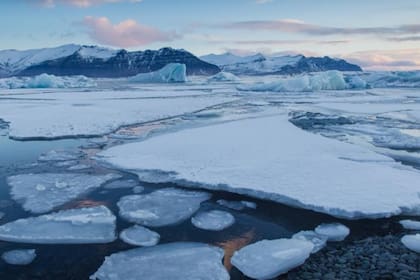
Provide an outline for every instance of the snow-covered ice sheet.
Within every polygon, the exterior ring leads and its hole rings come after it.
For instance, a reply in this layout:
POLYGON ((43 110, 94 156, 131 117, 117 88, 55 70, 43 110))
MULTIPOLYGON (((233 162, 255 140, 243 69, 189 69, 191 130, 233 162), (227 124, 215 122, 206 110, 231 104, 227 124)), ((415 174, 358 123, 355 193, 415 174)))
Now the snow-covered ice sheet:
POLYGON ((235 221, 235 219, 233 215, 225 211, 215 210, 209 210, 211 211, 199 212, 193 217, 191 219, 192 224, 196 227, 201 229, 215 231, 220 231, 233 225, 235 221))
POLYGON ((415 252, 420 253, 420 234, 417 234, 413 235, 404 235, 401 240, 402 243, 409 249, 415 252))
POLYGON ((187 219, 199 209, 201 202, 208 200, 211 196, 209 193, 193 191, 189 191, 172 188, 164 188, 148 194, 140 195, 130 195, 122 197, 118 203, 119 211, 120 216, 126 220, 147 226, 156 227, 170 225, 182 222, 187 219))
POLYGON ((243 120, 198 128, 188 129, 151 138, 142 142, 128 144, 114 147, 101 153, 102 160, 120 168, 138 172, 141 179, 152 179, 150 173, 160 174, 161 180, 180 182, 211 189, 225 190, 280 202, 290 205, 306 208, 344 218, 371 218, 386 217, 403 213, 420 213, 420 191, 417 183, 420 179, 420 172, 404 166, 385 156, 376 153, 366 148, 330 139, 301 130, 290 123, 285 113, 274 116, 243 120), (142 178, 145 170, 149 173, 148 178, 142 178))
POLYGON ((419 230, 420 232, 420 221, 410 220, 401 220, 400 223, 403 227, 403 228, 411 230, 419 230))
POLYGON ((199 243, 180 243, 172 243, 146 248, 139 248, 113 254, 105 259, 104 263, 89 279, 108 280, 116 279, 133 280, 137 280, 141 275, 141 279, 154 280, 170 279, 173 280, 229 280, 229 275, 221 262, 224 254, 222 249, 205 244, 199 243))
POLYGON ((333 223, 331 224, 322 224, 316 227, 315 230, 316 233, 323 236, 326 236, 328 241, 341 241, 345 239, 350 233, 350 232, 349 228, 342 224, 337 223, 333 223))
POLYGON ((244 247, 238 251, 235 252, 230 262, 243 273, 247 276, 256 279, 271 279, 283 274, 296 267, 302 265, 311 253, 314 247, 312 243, 304 240, 292 239, 279 239, 275 240, 263 240, 244 247))
POLYGON ((7 177, 7 181, 11 188, 11 195, 13 199, 21 203, 24 209, 33 213, 44 213, 50 211, 59 206, 93 190, 98 188, 107 181, 118 178, 120 176, 115 174, 98 175, 94 175, 71 173, 41 173, 37 174, 24 174, 7 177))
POLYGON ((79 244, 102 243, 108 243, 116 240, 116 218, 109 209, 104 206, 65 210, 41 216, 20 219, 0 226, 0 240, 13 242, 41 244, 79 244))
POLYGON ((141 73, 127 79, 131 82, 144 83, 166 83, 183 82, 187 82, 186 69, 186 65, 178 63, 170 63, 165 66, 159 70, 153 72, 145 73, 141 73))
POLYGON ((2 254, 2 258, 6 263, 14 265, 27 265, 31 263, 36 258, 36 254, 35 249, 18 249, 20 250, 16 250, 8 251, 2 254))
POLYGON ((129 244, 137 246, 152 246, 156 245, 159 241, 160 239, 160 235, 156 232, 150 230, 144 227, 137 225, 135 225, 131 227, 123 230, 120 234, 120 239, 129 244))

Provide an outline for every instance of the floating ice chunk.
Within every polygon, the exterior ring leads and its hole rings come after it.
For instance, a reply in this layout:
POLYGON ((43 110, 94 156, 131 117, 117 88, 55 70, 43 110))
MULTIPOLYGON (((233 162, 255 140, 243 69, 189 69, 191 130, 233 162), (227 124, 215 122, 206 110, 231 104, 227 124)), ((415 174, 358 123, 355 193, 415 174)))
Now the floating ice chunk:
POLYGON ((67 169, 70 171, 75 171, 89 169, 90 167, 89 165, 83 164, 77 164, 72 166, 71 166, 67 169))
POLYGON ((420 230, 420 221, 408 220, 401 220, 400 223, 405 229, 414 230, 420 230))
POLYGON ((119 214, 123 218, 129 221, 148 226, 156 227, 174 224, 181 222, 187 219, 195 212, 199 209, 201 202, 208 200, 212 196, 206 192, 188 191, 172 188, 167 188, 165 189, 161 189, 145 195, 131 195, 123 197, 120 200, 117 204, 120 210, 119 214))
POLYGON ((135 186, 133 189, 133 193, 138 194, 138 193, 142 193, 144 191, 144 187, 142 186, 135 186))
POLYGON ((0 79, 0 88, 14 89, 19 88, 74 88, 97 87, 96 83, 92 80, 84 76, 60 77, 54 75, 44 74, 32 77, 14 77, 10 78, 0 79))
POLYGON ((248 201, 232 201, 222 199, 218 200, 217 201, 218 204, 231 209, 240 211, 247 207, 248 208, 256 209, 257 206, 256 203, 248 201))
POLYGON ((328 238, 326 236, 322 235, 319 234, 314 231, 300 231, 292 236, 293 239, 303 240, 311 242, 314 246, 312 252, 313 253, 315 253, 319 251, 323 248, 325 247, 328 238))
POLYGON ((248 208, 255 209, 257 208, 257 204, 255 202, 249 201, 241 201, 242 205, 243 204, 248 208))
POLYGON ((104 206, 97 206, 99 207, 64 210, 50 214, 22 219, 17 220, 0 226, 0 240, 12 242, 40 244, 78 244, 101 243, 108 243, 115 240, 116 218, 109 209, 104 206))
POLYGON ((93 190, 98 188, 104 183, 110 180, 118 178, 120 176, 115 174, 97 175, 91 175, 75 173, 64 174, 60 173, 41 173, 39 174, 24 174, 8 177, 7 181, 11 187, 11 195, 14 200, 21 203, 24 209, 33 213, 44 213, 50 211, 59 206, 93 190))
POLYGON ((6 263, 14 265, 27 265, 31 263, 36 257, 36 254, 35 249, 24 249, 20 250, 14 250, 6 252, 2 254, 2 258, 6 263))
POLYGON ((256 279, 271 279, 283 274, 296 267, 302 265, 312 252, 314 245, 310 242, 304 240, 292 239, 279 239, 275 240, 263 240, 244 247, 238 251, 235 252, 230 262, 243 273, 247 276, 256 279))
POLYGON ((207 79, 208 82, 236 82, 241 80, 235 75, 231 73, 227 72, 220 72, 212 76, 207 79))
POLYGON ((187 243, 179 242, 160 245, 154 247, 142 248, 138 248, 113 254, 106 258, 102 266, 89 279, 108 280, 116 279, 133 280, 137 280, 141 274, 141 279, 154 280, 168 279, 175 280, 229 280, 229 275, 222 264, 222 259, 224 254, 222 249, 205 244, 199 243, 187 243))
POLYGON ((420 253, 420 234, 417 234, 413 235, 404 235, 401 240, 402 243, 409 249, 415 252, 420 253))
POLYGON ((194 217, 191 218, 191 221, 194 226, 201 229, 215 231, 220 231, 229 227, 234 224, 235 220, 234 216, 228 212, 217 210, 212 210, 210 211, 197 213, 194 217))
POLYGON ((129 180, 117 180, 109 183, 104 186, 105 189, 111 189, 128 188, 132 188, 138 185, 138 183, 137 181, 132 179, 127 179, 129 180))
POLYGON ((130 82, 149 83, 164 83, 183 82, 187 82, 186 71, 186 65, 178 63, 171 63, 158 70, 154 72, 146 73, 141 73, 135 76, 128 79, 130 82))
POLYGON ((72 161, 77 160, 84 156, 83 152, 79 150, 73 151, 75 150, 52 150, 48 152, 41 155, 38 159, 40 161, 72 161))
POLYGON ((150 230, 146 228, 141 226, 135 225, 135 226, 128 228, 124 230, 120 233, 120 238, 125 242, 132 245, 141 246, 152 246, 156 245, 159 241, 160 239, 160 235, 156 232, 150 230))
POLYGON ((345 239, 349 234, 350 232, 349 228, 344 225, 337 223, 334 223, 330 224, 322 224, 316 227, 315 230, 316 233, 327 237, 328 241, 341 241, 345 239))

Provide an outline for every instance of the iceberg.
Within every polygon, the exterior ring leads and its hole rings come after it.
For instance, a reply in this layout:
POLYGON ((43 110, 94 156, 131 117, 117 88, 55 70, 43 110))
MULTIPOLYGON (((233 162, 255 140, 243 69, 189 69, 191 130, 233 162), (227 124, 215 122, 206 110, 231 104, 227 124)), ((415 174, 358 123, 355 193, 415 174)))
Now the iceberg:
POLYGON ((93 190, 98 188, 107 181, 121 177, 115 174, 97 175, 92 175, 72 173, 67 174, 57 173, 41 173, 39 174, 24 174, 7 177, 7 181, 11 188, 11 195, 13 199, 22 204, 24 209, 33 213, 45 213, 74 199, 93 190))
POLYGON ((212 211, 200 212, 190 219, 192 223, 195 227, 205 230, 216 231, 220 231, 229 227, 234 224, 235 220, 234 216, 228 212, 217 210, 210 210, 212 211))
POLYGON ((228 273, 221 262, 224 254, 222 249, 205 244, 199 243, 189 243, 177 242, 145 248, 138 248, 113 254, 106 258, 102 266, 89 278, 92 280, 110 280, 114 279, 137 280, 141 274, 141 279, 154 280, 168 279, 175 280, 227 280, 230 278, 228 273))
POLYGON ((120 233, 120 239, 121 239, 125 242, 131 245, 140 246, 154 246, 158 243, 160 239, 160 235, 159 234, 144 227, 136 225, 133 226, 124 230, 120 233))
POLYGON ((14 77, 10 78, 0 79, 0 88, 12 89, 25 88, 81 88, 96 87, 97 85, 94 81, 84 76, 78 76, 60 77, 44 73, 33 77, 14 77))
POLYGON ((404 246, 411 250, 415 252, 420 253, 420 234, 417 234, 413 235, 404 235, 401 240, 404 246))
POLYGON ((6 263, 14 265, 27 265, 33 262, 33 261, 36 257, 36 253, 34 249, 23 249, 21 250, 16 250, 8 251, 2 254, 2 258, 6 263))
POLYGON ((165 66, 159 70, 153 72, 147 73, 141 73, 127 79, 131 82, 142 83, 166 83, 183 82, 187 82, 186 71, 186 65, 178 63, 170 63, 165 66))
POLYGON ((172 188, 164 188, 148 194, 140 195, 130 195, 122 197, 118 203, 119 211, 120 216, 128 221, 140 224, 146 226, 157 227, 170 225, 179 223, 187 219, 199 209, 201 202, 208 200, 212 196, 209 194, 204 192, 190 191, 172 188))
POLYGON ((420 230, 420 221, 408 220, 401 220, 400 223, 403 227, 404 229, 413 230, 420 230))
POLYGON ((328 138, 302 130, 290 123, 286 114, 281 114, 250 119, 246 119, 196 128, 192 128, 153 137, 140 142, 126 144, 114 147, 99 153, 101 160, 116 167, 136 172, 141 176, 145 170, 167 175, 158 177, 167 181, 209 189, 228 191, 308 209, 347 219, 387 217, 407 213, 419 213, 420 205, 419 189, 420 173, 370 149, 328 138))
POLYGON ((50 214, 16 220, 0 226, 0 240, 12 242, 38 244, 80 244, 103 243, 108 243, 113 242, 116 238, 115 234, 116 226, 116 218, 109 209, 104 206, 96 207, 64 210, 50 214))
POLYGON ((263 240, 244 247, 234 253, 231 262, 238 269, 247 276, 251 278, 264 280, 265 279, 271 279, 283 274, 296 267, 302 265, 312 252, 314 245, 310 242, 304 240, 292 239, 278 239, 276 240, 263 240))
POLYGON ((310 230, 312 231, 301 231, 297 233, 292 236, 292 239, 304 240, 305 241, 311 242, 314 246, 311 253, 315 253, 319 251, 326 246, 327 240, 328 240, 327 236, 319 234, 314 231, 310 230))
POLYGON ((231 73, 222 71, 212 76, 207 79, 207 82, 236 82, 240 81, 239 77, 231 73))
POLYGON ((350 232, 349 228, 344 225, 337 223, 333 223, 331 224, 322 224, 316 227, 315 230, 316 233, 323 236, 326 236, 328 241, 341 241, 345 239, 349 234, 350 232))

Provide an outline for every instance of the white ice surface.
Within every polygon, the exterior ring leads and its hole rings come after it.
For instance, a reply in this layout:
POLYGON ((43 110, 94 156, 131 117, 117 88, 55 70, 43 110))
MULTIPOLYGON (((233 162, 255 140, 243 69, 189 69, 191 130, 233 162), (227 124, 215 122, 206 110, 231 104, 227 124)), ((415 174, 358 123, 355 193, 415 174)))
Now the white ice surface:
POLYGON ((40 161, 74 161, 79 159, 85 154, 81 151, 79 150, 73 151, 75 150, 51 150, 43 154, 42 153, 38 159, 40 161))
POLYGON ((204 192, 188 191, 172 188, 164 188, 148 194, 140 195, 129 195, 121 198, 117 205, 118 205, 120 211, 119 213, 121 217, 131 222, 134 222, 146 226, 156 227, 170 225, 179 223, 187 219, 199 209, 201 202, 208 200, 212 196, 209 194, 204 192))
POLYGON ((42 173, 38 174, 24 174, 7 177, 7 181, 11 188, 11 194, 12 198, 22 204, 24 209, 33 213, 44 213, 50 211, 59 206, 93 190, 98 188, 107 181, 118 178, 120 176, 115 174, 99 175, 94 175, 71 173, 67 174, 63 173, 42 173))
POLYGON ((279 239, 275 240, 263 240, 244 247, 238 251, 235 252, 230 262, 243 273, 247 276, 256 279, 271 279, 283 274, 296 267, 302 265, 309 256, 314 247, 312 243, 304 240, 292 239, 279 239))
POLYGON ((104 206, 97 206, 99 207, 64 210, 50 214, 34 217, 20 219, 0 226, 0 240, 12 242, 40 244, 79 244, 102 243, 108 243, 115 240, 116 218, 109 209, 104 206))
POLYGON ((322 224, 316 227, 315 230, 316 233, 327 237, 328 241, 341 241, 345 239, 350 233, 350 232, 349 228, 342 224, 337 223, 334 223, 330 224, 322 224))
POLYGON ((166 83, 183 82, 187 82, 186 69, 186 65, 178 63, 170 63, 165 66, 159 70, 153 72, 145 73, 141 73, 127 79, 131 82, 144 83, 166 83))
POLYGON ((36 257, 36 253, 34 249, 19 249, 21 250, 16 250, 8 251, 2 254, 2 258, 6 263, 14 265, 27 265, 31 263, 36 257))
POLYGON ((102 266, 89 279, 108 280, 113 280, 117 279, 132 280, 142 279, 153 280, 161 280, 165 279, 178 280, 229 280, 229 275, 222 264, 222 259, 224 254, 222 249, 205 244, 199 243, 172 243, 146 248, 139 248, 113 254, 106 258, 102 266))
POLYGON ((120 239, 129 244, 137 246, 152 246, 156 245, 159 241, 160 239, 160 235, 156 232, 150 230, 144 227, 137 225, 135 225, 131 227, 123 230, 120 234, 120 239))
POLYGON ((312 231, 301 231, 293 235, 292 238, 295 239, 307 241, 311 242, 314 246, 311 253, 315 253, 319 251, 326 246, 327 240, 327 236, 319 234, 314 231, 310 230, 312 231))
POLYGON ((403 227, 403 228, 411 230, 420 230, 420 221, 410 220, 401 220, 400 223, 403 227))
POLYGON ((420 206, 419 189, 417 183, 420 179, 420 173, 397 163, 388 157, 373 152, 369 149, 327 138, 301 130, 290 123, 286 115, 279 115, 238 121, 199 128, 189 129, 151 138, 142 142, 128 144, 114 147, 101 153, 102 159, 120 168, 136 171, 143 179, 153 179, 153 172, 160 175, 160 180, 187 182, 195 186, 211 189, 225 190, 280 202, 321 212, 344 218, 383 217, 411 212, 419 212, 420 206), (146 169, 150 172, 148 178, 142 177, 146 169))
POLYGON ((192 224, 196 227, 201 229, 213 231, 220 231, 229 227, 234 224, 235 220, 234 216, 226 211, 214 210, 209 210, 211 211, 199 212, 193 217, 191 219, 192 224))
POLYGON ((31 88, 81 88, 85 88, 96 87, 97 85, 93 80, 88 78, 84 76, 71 76, 61 77, 44 73, 33 77, 15 77, 0 79, 0 88, 10 89, 31 88))
POLYGON ((409 249, 415 252, 420 253, 420 234, 417 234, 413 235, 406 235, 402 237, 401 242, 409 249))

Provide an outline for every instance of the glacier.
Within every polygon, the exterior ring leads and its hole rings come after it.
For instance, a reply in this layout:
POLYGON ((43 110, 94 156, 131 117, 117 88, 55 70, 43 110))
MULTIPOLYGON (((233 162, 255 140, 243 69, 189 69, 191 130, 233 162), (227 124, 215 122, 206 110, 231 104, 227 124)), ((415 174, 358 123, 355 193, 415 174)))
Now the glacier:
POLYGON ((116 228, 116 218, 108 208, 104 206, 99 206, 95 207, 65 210, 36 217, 24 218, 4 224, 0 226, 0 240, 4 241, 37 244, 81 244, 106 243, 113 242, 116 238, 115 232, 116 228))
POLYGON ((120 239, 127 243, 131 245, 140 246, 154 246, 158 243, 160 239, 160 235, 156 232, 150 230, 144 227, 137 225, 135 225, 131 227, 123 230, 120 234, 120 239))
POLYGON ((233 215, 225 211, 215 210, 199 212, 195 216, 191 218, 191 223, 196 227, 205 230, 216 231, 220 231, 225 229, 229 227, 235 223, 235 219, 233 215))
POLYGON ((127 79, 131 82, 142 83, 174 83, 176 82, 181 83, 187 81, 186 70, 186 65, 178 63, 170 63, 165 66, 159 70, 153 72, 145 73, 141 73, 127 79))
POLYGON ((202 243, 189 243, 179 242, 177 243, 170 243, 147 248, 138 248, 113 254, 107 257, 102 265, 90 278, 92 280, 110 280, 114 279, 135 280, 139 279, 140 274, 142 279, 155 280, 167 279, 176 280, 227 280, 231 278, 221 262, 224 254, 222 249, 202 243))
POLYGON ((71 173, 67 174, 63 173, 40 173, 38 174, 22 174, 8 177, 7 181, 11 188, 10 192, 13 199, 22 204, 24 209, 33 213, 43 213, 48 212, 80 196, 96 189, 108 181, 121 177, 115 174, 98 175, 94 175, 71 173))
POLYGON ((0 79, 0 88, 10 89, 31 88, 81 88, 85 88, 96 87, 97 85, 93 80, 88 78, 84 76, 74 76, 60 77, 44 73, 33 77, 15 77, 0 79))
POLYGON ((20 249, 18 250, 14 250, 8 251, 2 254, 2 258, 6 263, 14 265, 27 265, 33 262, 33 261, 36 257, 36 253, 35 249, 20 249))

